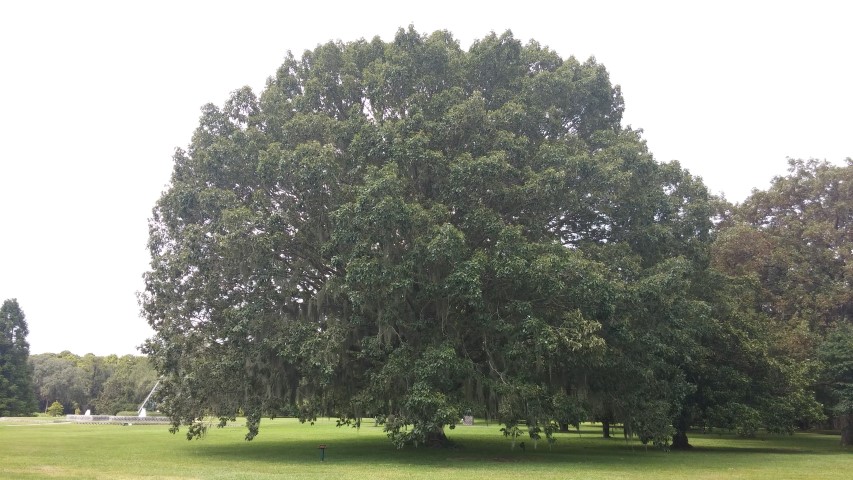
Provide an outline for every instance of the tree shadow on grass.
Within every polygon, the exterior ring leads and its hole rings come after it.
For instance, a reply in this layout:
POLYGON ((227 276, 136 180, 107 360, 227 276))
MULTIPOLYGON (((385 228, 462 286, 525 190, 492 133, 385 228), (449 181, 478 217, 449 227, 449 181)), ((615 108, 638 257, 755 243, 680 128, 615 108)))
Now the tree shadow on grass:
POLYGON ((782 454, 786 455, 807 454, 833 454, 834 452, 792 447, 763 447, 749 446, 745 447, 729 446, 695 446, 687 450, 680 450, 675 452, 680 453, 693 453, 698 454, 707 453, 730 454, 782 454))
MULTIPOLYGON (((453 439, 459 443, 457 448, 408 447, 399 451, 385 437, 333 438, 325 442, 325 461, 339 465, 415 465, 423 467, 450 466, 464 468, 500 464, 532 464, 566 466, 581 464, 620 465, 636 463, 640 464, 665 462, 672 457, 732 455, 741 458, 751 455, 771 455, 838 454, 831 450, 794 446, 722 445, 698 446, 686 451, 665 452, 633 442, 625 444, 622 440, 580 439, 562 438, 551 450, 543 440, 535 451, 528 440, 525 450, 518 447, 511 451, 509 441, 461 436, 453 439)), ((320 463, 319 443, 314 439, 287 439, 273 438, 262 441, 205 445, 204 441, 194 446, 192 455, 213 462, 249 461, 254 462, 285 463, 296 466, 320 463)))

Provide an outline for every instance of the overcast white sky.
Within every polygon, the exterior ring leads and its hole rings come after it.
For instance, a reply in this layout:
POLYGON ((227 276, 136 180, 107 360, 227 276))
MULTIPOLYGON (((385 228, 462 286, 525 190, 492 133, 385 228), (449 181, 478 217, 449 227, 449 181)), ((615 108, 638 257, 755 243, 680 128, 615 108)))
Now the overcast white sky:
POLYGON ((741 202, 753 187, 766 188, 772 176, 786 173, 786 157, 819 158, 839 163, 853 154, 853 72, 852 7, 845 1, 749 2, 557 1, 475 2, 435 0, 418 2, 332 1, 321 2, 105 1, 27 1, 2 2, 0 17, 0 299, 17 298, 28 318, 31 353, 68 351, 101 355, 133 353, 151 332, 137 311, 136 292, 143 288, 141 276, 147 267, 147 220, 153 205, 168 183, 173 149, 188 143, 204 103, 222 104, 231 91, 248 84, 258 93, 290 49, 296 54, 332 39, 391 38, 398 27, 413 24, 418 31, 451 30, 464 48, 490 32, 511 29, 520 40, 535 39, 566 57, 596 57, 622 87, 626 103, 625 123, 644 129, 651 151, 662 161, 677 159, 715 192, 741 202))

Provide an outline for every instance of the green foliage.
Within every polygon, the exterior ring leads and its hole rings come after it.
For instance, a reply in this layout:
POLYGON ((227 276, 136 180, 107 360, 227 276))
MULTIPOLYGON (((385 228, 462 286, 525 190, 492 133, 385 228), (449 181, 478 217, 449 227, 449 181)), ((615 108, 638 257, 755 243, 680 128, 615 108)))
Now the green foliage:
MULTIPOLYGON (((776 318, 788 329, 795 329, 801 322, 817 333, 840 322, 848 322, 853 308, 853 295, 848 287, 853 257, 853 236, 851 232, 853 205, 853 161, 849 160, 845 166, 837 166, 818 160, 789 160, 789 175, 775 178, 767 191, 755 191, 727 220, 724 241, 719 244, 720 254, 716 258, 726 272, 752 274, 761 284, 761 308, 776 318)), ((808 342, 809 338, 795 339, 791 341, 808 342)))
POLYGON ((738 339, 750 338, 743 346, 753 355, 745 360, 752 364, 747 378, 738 382, 753 388, 758 381, 778 395, 745 419, 761 416, 761 424, 775 431, 791 431, 793 420, 801 424, 815 424, 826 416, 843 415, 845 394, 839 395, 837 380, 843 379, 844 357, 833 354, 844 350, 844 333, 850 324, 853 300, 849 286, 853 269, 853 237, 851 231, 853 189, 853 163, 849 158, 846 165, 838 166, 815 160, 789 160, 789 175, 775 178, 767 191, 755 191, 743 204, 733 208, 724 216, 719 237, 714 246, 713 262, 719 270, 738 279, 742 287, 742 312, 755 319, 753 325, 765 324, 764 328, 738 333, 738 339), (814 400, 809 389, 815 389, 827 408, 822 413, 814 400))
POLYGON ((55 417, 64 415, 64 407, 59 401, 55 401, 47 408, 46 413, 51 416, 55 417))
POLYGON ((622 423, 645 441, 665 446, 673 432, 684 447, 689 426, 721 423, 751 431, 755 411, 766 428, 790 429, 792 413, 808 406, 808 395, 796 385, 812 373, 786 358, 776 359, 776 343, 753 304, 755 292, 739 292, 739 272, 711 270, 713 218, 719 206, 701 182, 675 162, 656 163, 638 131, 621 126, 624 101, 601 64, 562 57, 532 41, 525 46, 509 33, 488 35, 464 51, 449 32, 422 33, 401 29, 392 41, 329 42, 297 57, 289 55, 258 98, 248 87, 235 91, 221 108, 207 104, 187 150, 176 150, 171 184, 154 207, 149 244, 152 260, 141 302, 155 335, 144 346, 163 382, 158 397, 176 429, 189 425, 189 437, 206 432, 199 422, 209 415, 226 423, 245 411, 250 440, 258 434, 261 417, 295 410, 304 422, 328 414, 358 426, 362 417, 384 418, 383 429, 396 445, 433 443, 471 407, 501 421, 512 439, 522 423, 534 444, 557 423, 577 424, 591 415, 622 423), (739 426, 724 414, 738 404, 749 414, 739 426))
POLYGON ((59 354, 40 354, 31 356, 30 363, 33 368, 33 375, 36 393, 40 402, 40 410, 46 411, 52 401, 56 400, 65 405, 77 404, 89 408, 92 402, 88 395, 87 377, 86 372, 79 368, 77 364, 78 357, 68 352, 63 352, 59 354))
MULTIPOLYGON (((157 204, 151 226, 152 271, 147 274, 143 306, 156 335, 144 347, 164 378, 160 396, 177 429, 209 414, 228 420, 239 410, 272 414, 295 405, 352 420, 367 414, 387 418, 385 428, 396 444, 426 442, 457 422, 463 410, 480 403, 494 416, 503 401, 500 392, 530 387, 537 391, 541 420, 546 421, 548 395, 566 389, 568 380, 552 383, 553 373, 604 347, 597 333, 602 319, 611 313, 599 264, 574 247, 581 242, 603 243, 604 200, 597 182, 620 170, 619 148, 634 152, 652 169, 656 168, 636 132, 621 129, 622 95, 595 61, 564 60, 535 43, 524 46, 509 33, 486 36, 465 53, 447 31, 426 35, 401 29, 392 42, 327 43, 297 59, 290 55, 259 98, 246 88, 236 91, 222 109, 207 105, 188 151, 177 151, 171 186, 157 204)), ((252 420, 247 438, 254 438, 258 424, 252 420)))
POLYGON ((835 396, 835 400, 833 408, 835 413, 839 415, 853 415, 853 324, 843 324, 838 326, 829 333, 819 350, 820 359, 823 364, 824 380, 829 383, 832 391, 835 396))
POLYGON ((103 384, 103 389, 94 402, 98 412, 102 414, 116 415, 118 411, 125 410, 136 412, 157 381, 157 375, 147 358, 127 355, 119 359, 112 373, 103 384))
POLYGON ((516 422, 512 421, 507 421, 504 426, 500 430, 505 437, 509 437, 512 441, 511 449, 515 448, 517 438, 522 435, 522 430, 516 422))
POLYGON ((103 357, 87 354, 81 357, 65 350, 58 354, 51 353, 39 354, 30 356, 29 363, 33 371, 33 382, 40 406, 40 411, 45 411, 52 400, 57 400, 64 404, 99 414, 112 415, 121 410, 131 410, 135 413, 157 380, 157 374, 146 357, 127 355, 120 357, 113 355, 103 357))
POLYGON ((25 316, 16 299, 6 299, 0 308, 0 417, 7 416, 25 416, 32 415, 36 408, 32 385, 32 371, 27 362, 29 355, 29 345, 26 339, 29 332, 25 316))
POLYGON ((821 346, 818 353, 823 364, 823 380, 827 386, 831 396, 830 398, 831 412, 840 419, 842 432, 841 441, 843 445, 853 445, 853 327, 849 323, 838 326, 828 334, 826 339, 821 346))
POLYGON ((672 417, 671 406, 664 401, 655 401, 653 402, 648 402, 640 412, 640 415, 632 420, 631 425, 631 429, 643 445, 651 443, 657 447, 668 448, 671 439, 676 432, 672 424, 672 417))

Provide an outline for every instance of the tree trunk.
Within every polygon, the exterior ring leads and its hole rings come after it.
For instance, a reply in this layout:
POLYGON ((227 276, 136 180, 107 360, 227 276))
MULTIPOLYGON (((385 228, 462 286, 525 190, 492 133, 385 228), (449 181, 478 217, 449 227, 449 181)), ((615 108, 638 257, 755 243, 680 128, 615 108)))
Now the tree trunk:
POLYGON ((607 439, 611 438, 610 431, 610 422, 607 420, 602 421, 603 438, 607 439))
POLYGON ((674 425, 676 432, 673 436, 671 448, 674 449, 688 449, 693 447, 689 443, 687 435, 687 430, 689 426, 688 419, 683 416, 678 419, 674 425))
POLYGON ((559 431, 563 433, 567 433, 569 430, 569 424, 560 422, 559 425, 559 431))
POLYGON ((671 448, 674 449, 688 449, 693 447, 689 444, 686 430, 676 429, 676 432, 673 436, 671 448))
POLYGON ((843 424, 841 430, 841 445, 846 446, 853 445, 853 415, 848 415, 843 424))
POLYGON ((425 440, 426 447, 443 448, 451 446, 451 443, 442 429, 430 432, 425 440))
POLYGON ((841 445, 846 446, 853 445, 853 427, 849 426, 843 428, 841 432, 841 445))

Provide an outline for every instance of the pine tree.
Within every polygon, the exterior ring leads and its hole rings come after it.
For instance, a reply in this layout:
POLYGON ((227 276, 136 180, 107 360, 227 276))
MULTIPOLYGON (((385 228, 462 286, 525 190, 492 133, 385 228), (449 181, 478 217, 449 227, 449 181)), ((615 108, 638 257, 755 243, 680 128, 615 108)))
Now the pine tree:
POLYGON ((0 416, 14 416, 29 415, 37 409, 32 383, 32 377, 31 370, 28 364, 29 346, 26 340, 28 329, 24 314, 15 298, 5 301, 0 309, 0 416))

